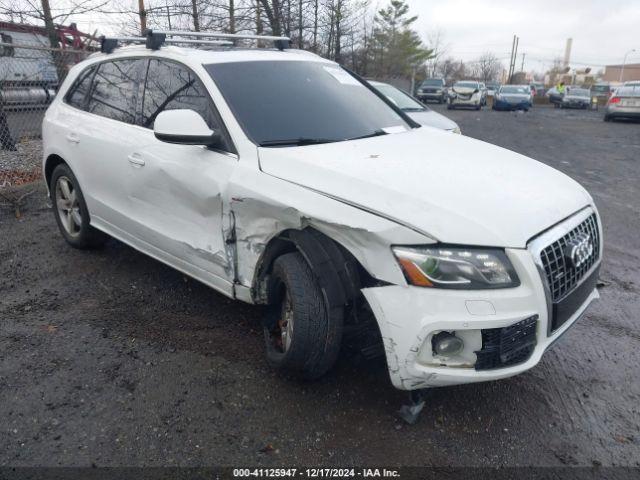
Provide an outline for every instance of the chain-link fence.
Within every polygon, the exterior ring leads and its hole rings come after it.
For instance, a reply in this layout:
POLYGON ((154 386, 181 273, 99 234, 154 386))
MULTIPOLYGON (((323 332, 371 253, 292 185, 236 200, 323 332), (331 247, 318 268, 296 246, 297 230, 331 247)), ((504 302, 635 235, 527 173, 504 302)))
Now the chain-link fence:
POLYGON ((41 126, 44 113, 55 96, 59 85, 71 66, 85 58, 88 52, 65 49, 53 49, 40 46, 0 42, 0 204, 8 205, 16 209, 17 215, 24 194, 21 189, 12 188, 37 180, 41 175, 42 148, 41 143, 41 126))

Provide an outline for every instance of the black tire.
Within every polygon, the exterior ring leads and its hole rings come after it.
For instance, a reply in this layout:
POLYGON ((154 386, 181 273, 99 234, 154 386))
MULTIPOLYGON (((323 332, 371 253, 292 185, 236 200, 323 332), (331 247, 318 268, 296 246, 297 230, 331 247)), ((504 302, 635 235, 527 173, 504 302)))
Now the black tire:
POLYGON ((609 122, 613 119, 608 115, 604 115, 603 119, 605 123, 606 122, 609 122))
POLYGON ((323 293, 310 267, 301 254, 295 252, 283 255, 275 260, 269 286, 271 302, 263 325, 267 360, 271 366, 294 377, 309 380, 321 377, 335 364, 339 353, 342 337, 343 321, 331 320, 323 293), (289 335, 285 337, 281 332, 289 326, 289 335), (286 338, 288 342, 285 347, 286 338))
POLYGON ((447 110, 453 110, 453 107, 451 103, 448 103, 447 106, 447 110))
POLYGON ((78 181, 68 165, 63 163, 57 166, 52 173, 50 184, 50 189, 53 213, 61 233, 68 244, 75 248, 82 249, 97 248, 103 245, 108 238, 106 234, 94 228, 90 224, 90 216, 81 190, 78 181), (62 213, 58 207, 57 198, 57 189, 61 187, 61 183, 68 181, 67 186, 72 186, 71 190, 77 202, 77 206, 74 210, 81 220, 79 227, 76 222, 77 232, 71 233, 63 223, 62 213))

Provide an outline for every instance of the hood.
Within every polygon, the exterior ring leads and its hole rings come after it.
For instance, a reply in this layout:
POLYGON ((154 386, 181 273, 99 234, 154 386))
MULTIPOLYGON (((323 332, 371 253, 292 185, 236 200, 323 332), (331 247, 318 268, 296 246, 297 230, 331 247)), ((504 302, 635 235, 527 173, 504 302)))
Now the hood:
POLYGON ((260 167, 265 173, 314 190, 414 229, 444 243, 470 245, 523 248, 532 237, 591 203, 591 197, 578 183, 555 169, 511 151, 463 136, 430 128, 420 128, 405 132, 359 140, 309 146, 281 148, 259 148, 260 167))
POLYGON ((445 130, 452 130, 458 127, 456 123, 445 116, 431 110, 424 110, 426 111, 414 112, 406 112, 408 116, 420 124, 427 126, 445 130))
POLYGON ((475 91, 480 89, 475 88, 465 87, 452 87, 452 91, 456 93, 457 94, 468 95, 472 95, 475 91))

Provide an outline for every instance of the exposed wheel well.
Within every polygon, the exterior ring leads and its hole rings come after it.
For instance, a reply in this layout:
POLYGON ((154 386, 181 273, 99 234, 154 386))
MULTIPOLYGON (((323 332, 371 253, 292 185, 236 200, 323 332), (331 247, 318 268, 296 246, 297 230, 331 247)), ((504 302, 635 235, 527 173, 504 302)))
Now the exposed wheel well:
POLYGON ((63 158, 57 155, 53 154, 47 157, 45 164, 44 172, 45 180, 48 187, 50 185, 51 177, 54 170, 57 166, 61 164, 66 163, 63 158))
POLYGON ((353 255, 344 247, 318 230, 309 227, 302 230, 287 230, 282 232, 268 243, 258 267, 253 290, 256 303, 270 303, 269 293, 266 288, 268 278, 270 274, 275 260, 281 255, 292 252, 299 251, 310 265, 315 274, 321 282, 337 286, 339 291, 334 291, 333 295, 340 297, 340 301, 348 304, 354 301, 361 287, 375 283, 375 281, 353 255))

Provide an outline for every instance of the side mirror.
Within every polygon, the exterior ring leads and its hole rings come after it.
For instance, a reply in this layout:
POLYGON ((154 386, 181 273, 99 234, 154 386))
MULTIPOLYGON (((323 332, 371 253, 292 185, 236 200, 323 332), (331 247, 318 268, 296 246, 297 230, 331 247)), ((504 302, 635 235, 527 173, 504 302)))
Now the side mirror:
POLYGON ((166 110, 161 112, 156 118, 154 124, 154 133, 156 138, 161 141, 169 143, 188 145, 204 145, 209 146, 217 144, 221 141, 220 135, 216 132, 210 129, 202 117, 195 111, 188 109, 179 109, 175 110, 166 110))

